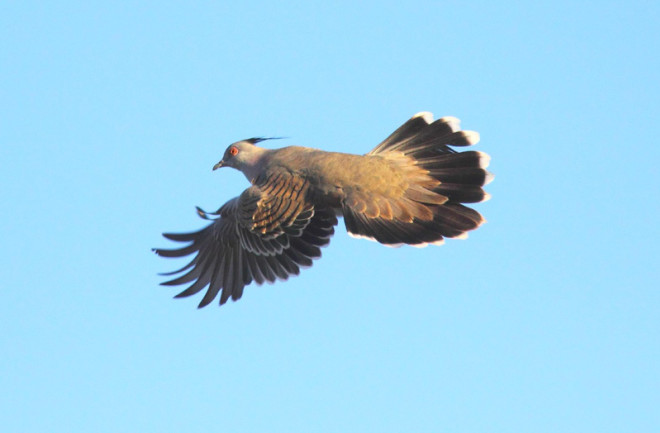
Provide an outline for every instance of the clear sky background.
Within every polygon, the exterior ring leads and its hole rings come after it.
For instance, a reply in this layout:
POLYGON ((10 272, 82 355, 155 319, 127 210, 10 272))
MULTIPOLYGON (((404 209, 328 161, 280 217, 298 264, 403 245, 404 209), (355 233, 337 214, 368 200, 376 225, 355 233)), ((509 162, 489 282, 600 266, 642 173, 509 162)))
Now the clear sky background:
POLYGON ((0 6, 0 220, 2 227, 2 289, 0 347, 0 423, 3 432, 553 432, 660 432, 660 274, 659 265, 660 7, 658 1, 526 2, 286 2, 53 2, 7 1, 0 6), (476 207, 489 221, 466 240, 451 240, 441 247, 392 249, 347 237, 343 224, 316 265, 286 283, 248 287, 240 302, 196 310, 200 297, 172 300, 179 288, 160 287, 158 274, 186 263, 158 258, 149 248, 172 246, 159 233, 195 230, 205 225, 194 213, 195 204, 212 211, 248 186, 240 172, 211 170, 228 143, 255 135, 292 137, 266 146, 295 144, 364 154, 413 114, 423 110, 460 117, 464 128, 480 131, 482 140, 476 149, 490 153, 496 180, 487 187, 493 199, 476 207))

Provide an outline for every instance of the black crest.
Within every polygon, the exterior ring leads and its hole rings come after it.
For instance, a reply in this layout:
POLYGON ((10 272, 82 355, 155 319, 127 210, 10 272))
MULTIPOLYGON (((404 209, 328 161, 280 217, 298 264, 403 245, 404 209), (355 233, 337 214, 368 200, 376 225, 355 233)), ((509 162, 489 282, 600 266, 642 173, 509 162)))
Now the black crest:
POLYGON ((284 139, 288 137, 255 137, 244 140, 243 141, 253 144, 255 144, 268 140, 273 140, 284 139))

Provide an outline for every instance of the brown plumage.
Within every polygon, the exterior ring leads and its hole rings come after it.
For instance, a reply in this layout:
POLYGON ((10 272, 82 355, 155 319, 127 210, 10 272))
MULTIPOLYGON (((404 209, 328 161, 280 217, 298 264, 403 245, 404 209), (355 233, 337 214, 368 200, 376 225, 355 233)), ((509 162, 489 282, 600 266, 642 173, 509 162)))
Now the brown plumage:
POLYGON ((255 146, 264 139, 255 138, 234 143, 227 148, 223 158, 214 168, 230 166, 243 172, 253 185, 212 214, 198 209, 200 216, 214 221, 202 230, 187 234, 163 234, 170 240, 188 243, 177 250, 153 249, 157 254, 166 257, 179 257, 195 254, 191 262, 180 270, 165 275, 184 274, 161 284, 168 285, 192 284, 176 297, 189 296, 209 287, 198 307, 206 306, 220 293, 220 304, 240 298, 246 285, 254 281, 259 284, 296 275, 321 255, 320 248, 328 244, 339 216, 343 216, 347 230, 351 236, 369 238, 390 246, 441 244, 444 238, 462 238, 485 222, 481 214, 461 204, 479 202, 490 198, 481 188, 493 178, 486 169, 490 157, 479 151, 457 152, 448 146, 461 147, 476 144, 479 138, 477 132, 459 130, 459 119, 446 117, 433 122, 431 113, 418 113, 366 155, 346 154, 294 146, 271 150, 255 146))

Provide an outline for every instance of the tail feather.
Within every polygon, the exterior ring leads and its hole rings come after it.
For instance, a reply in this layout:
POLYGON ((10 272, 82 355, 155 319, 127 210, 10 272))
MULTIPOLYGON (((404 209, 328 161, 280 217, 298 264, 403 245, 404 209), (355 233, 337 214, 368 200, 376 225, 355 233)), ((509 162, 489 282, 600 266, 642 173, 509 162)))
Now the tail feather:
POLYGON ((446 182, 457 184, 483 186, 488 179, 489 174, 486 170, 479 168, 474 168, 461 167, 457 168, 448 168, 430 169, 429 174, 441 182, 441 183, 446 182))
POLYGON ((452 202, 467 203, 476 203, 485 201, 489 199, 490 195, 483 190, 480 185, 468 185, 444 182, 434 188, 434 192, 449 198, 452 202))
POLYGON ((453 153, 457 152, 448 146, 462 147, 474 145, 479 141, 479 134, 473 131, 459 131, 448 134, 439 136, 428 135, 420 139, 414 139, 407 143, 402 144, 399 150, 403 153, 416 159, 424 159, 436 156, 440 153, 453 153))
POLYGON ((417 165, 426 168, 449 168, 472 167, 487 168, 491 158, 485 153, 478 151, 463 151, 465 152, 446 154, 424 158, 417 161, 417 165))
POLYGON ((433 121, 431 113, 424 113, 424 116, 417 115, 412 118, 380 144, 368 154, 373 155, 388 152, 402 152, 420 150, 424 147, 431 146, 440 146, 445 145, 444 150, 448 152, 455 152, 445 146, 453 139, 458 139, 458 137, 452 137, 452 133, 459 131, 460 127, 460 120, 454 117, 446 117, 433 121), (405 134, 397 132, 402 129, 407 132, 405 134), (437 141, 447 141, 443 144, 437 141), (425 125, 420 124, 422 120, 425 125))
POLYGON ((395 146, 400 143, 405 141, 410 138, 415 136, 429 125, 432 121, 433 115, 428 112, 420 112, 415 115, 396 130, 368 154, 375 154, 391 150, 391 147, 395 146))
POLYGON ((493 175, 486 170, 491 158, 485 153, 477 151, 458 152, 450 147, 472 146, 479 141, 479 134, 472 131, 461 131, 459 119, 452 117, 444 117, 434 122, 430 113, 419 113, 405 123, 368 154, 382 156, 397 162, 409 184, 403 195, 397 198, 385 197, 354 198, 344 201, 343 210, 347 230, 353 235, 369 238, 388 245, 408 244, 418 246, 441 243, 444 237, 463 238, 467 236, 467 232, 478 228, 485 220, 478 212, 461 204, 485 201, 491 197, 481 188, 493 180, 493 175), (375 203, 372 207, 365 205, 364 201, 375 203))

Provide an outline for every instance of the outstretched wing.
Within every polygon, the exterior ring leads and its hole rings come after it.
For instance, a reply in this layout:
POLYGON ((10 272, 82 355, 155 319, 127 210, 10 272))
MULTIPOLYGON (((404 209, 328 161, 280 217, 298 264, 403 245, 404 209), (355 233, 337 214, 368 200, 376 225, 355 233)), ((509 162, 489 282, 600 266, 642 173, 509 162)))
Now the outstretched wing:
POLYGON ((332 209, 314 208, 305 202, 300 194, 296 194, 285 188, 289 193, 272 194, 267 192, 272 188, 253 186, 221 207, 216 213, 209 214, 200 210, 200 214, 207 219, 212 216, 216 218, 211 224, 199 231, 185 234, 163 234, 168 239, 189 244, 177 249, 153 249, 161 257, 180 257, 195 254, 191 262, 179 270, 163 275, 185 274, 160 284, 169 285, 193 284, 175 297, 185 297, 195 294, 208 287, 207 291, 198 308, 206 306, 221 292, 220 305, 224 304, 230 297, 235 301, 242 296, 244 287, 254 281, 258 284, 288 279, 290 275, 298 275, 301 267, 312 266, 312 260, 321 256, 320 248, 328 244, 338 221, 332 209))

